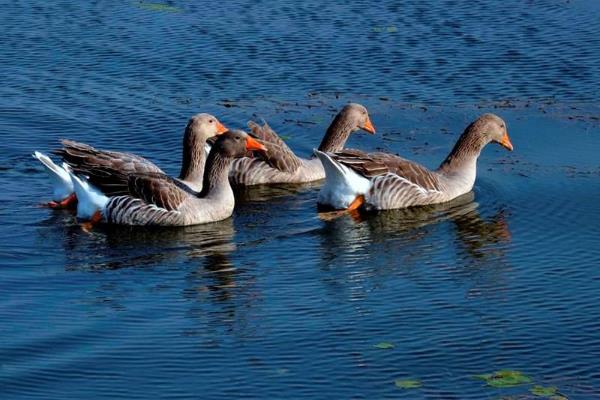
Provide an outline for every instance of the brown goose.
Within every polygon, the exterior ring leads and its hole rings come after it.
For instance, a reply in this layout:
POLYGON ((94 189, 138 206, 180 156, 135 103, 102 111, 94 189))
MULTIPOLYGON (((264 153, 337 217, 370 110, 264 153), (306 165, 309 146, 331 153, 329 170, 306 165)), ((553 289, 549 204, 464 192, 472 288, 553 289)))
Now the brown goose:
POLYGON ((476 162, 483 147, 491 142, 497 142, 509 150, 514 150, 507 132, 505 121, 493 114, 483 114, 466 128, 451 152, 438 169, 431 171, 416 163, 394 155, 385 153, 367 153, 356 150, 348 150, 335 153, 328 153, 316 150, 316 153, 323 163, 326 173, 326 181, 317 197, 319 205, 337 209, 354 209, 363 206, 367 209, 385 210, 446 202, 470 191, 474 184, 476 176, 476 162))
MULTIPOLYGON (((54 152, 62 157, 65 163, 60 167, 52 162, 50 158, 39 152, 34 152, 34 157, 42 162, 53 182, 53 201, 47 204, 53 208, 67 207, 76 200, 73 190, 73 185, 65 168, 65 164, 76 173, 88 176, 91 182, 108 195, 127 194, 128 186, 127 181, 116 181, 114 176, 121 176, 125 177, 130 173, 164 173, 161 169, 153 163, 142 157, 130 153, 100 150, 86 144, 68 140, 62 140, 63 148, 54 152), (97 174, 101 169, 103 174, 97 174)), ((192 189, 198 191, 202 189, 202 179, 206 155, 205 148, 206 140, 227 130, 215 117, 209 114, 201 113, 190 118, 184 132, 183 143, 182 166, 178 179, 192 189)))
MULTIPOLYGON (((303 159, 295 155, 281 138, 265 123, 262 127, 251 121, 247 124, 255 136, 268 146, 269 150, 266 156, 261 154, 259 158, 246 157, 236 160, 232 166, 230 174, 230 179, 233 185, 246 186, 262 184, 287 183, 304 183, 322 179, 326 176, 319 158, 303 159)), ((375 134, 375 128, 371 122, 366 108, 359 104, 352 103, 345 106, 336 116, 329 127, 318 149, 327 152, 334 152, 342 150, 350 134, 358 129, 362 129, 370 133, 375 134)))
MULTIPOLYGON (((179 181, 157 172, 135 173, 125 176, 114 176, 117 181, 127 180, 129 194, 109 197, 75 174, 70 173, 78 200, 77 216, 95 222, 101 221, 115 224, 132 225, 182 226, 213 222, 228 218, 232 213, 234 206, 234 195, 228 179, 229 169, 234 158, 244 156, 251 150, 267 151, 264 146, 242 131, 234 130, 221 135, 212 147, 207 160, 203 180, 203 189, 199 192, 194 191, 179 181)), ((111 178, 107 174, 107 181, 111 178)))

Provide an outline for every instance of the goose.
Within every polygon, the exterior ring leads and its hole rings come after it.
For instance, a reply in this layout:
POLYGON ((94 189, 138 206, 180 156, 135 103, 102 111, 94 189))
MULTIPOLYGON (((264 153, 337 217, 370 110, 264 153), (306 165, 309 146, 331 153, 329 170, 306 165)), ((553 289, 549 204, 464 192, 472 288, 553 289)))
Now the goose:
POLYGON ((431 171, 417 163, 388 153, 368 153, 357 150, 346 150, 339 152, 314 151, 323 164, 326 172, 326 180, 318 195, 318 206, 327 208, 355 210, 362 207, 368 210, 379 210, 394 209, 447 202, 472 190, 476 176, 476 162, 484 146, 491 142, 496 142, 512 152, 513 146, 508 135, 505 122, 499 117, 493 114, 483 114, 468 126, 458 140, 452 151, 436 170, 431 171))
POLYGON ((126 176, 116 176, 115 179, 120 182, 126 179, 128 186, 128 195, 108 196, 84 179, 72 172, 70 173, 78 200, 77 217, 81 219, 87 219, 94 223, 102 222, 121 225, 156 226, 185 226, 220 221, 231 216, 234 206, 234 194, 228 179, 229 169, 234 158, 246 155, 248 151, 267 151, 266 147, 241 130, 233 130, 220 135, 210 151, 204 171, 202 190, 198 193, 181 182, 162 173, 152 172, 131 173, 126 176))
MULTIPOLYGON (((61 141, 63 148, 54 152, 64 159, 62 166, 58 166, 46 155, 37 151, 33 154, 44 166, 52 182, 53 188, 52 200, 47 205, 52 208, 64 208, 74 204, 76 199, 67 165, 77 174, 86 175, 94 185, 108 195, 127 194, 128 185, 126 180, 120 182, 115 180, 115 176, 125 177, 130 173, 154 173, 165 174, 160 168, 145 158, 130 153, 100 150, 86 144, 65 139, 61 141), (97 174, 101 170, 104 174, 97 174)), ((206 156, 205 148, 207 139, 223 133, 228 129, 214 116, 205 113, 201 113, 190 117, 185 129, 183 139, 182 164, 180 173, 177 179, 195 191, 200 191, 202 187, 203 172, 206 156)))
MULTIPOLYGON (((290 183, 305 183, 320 180, 326 177, 320 160, 316 158, 304 159, 295 155, 281 138, 265 123, 262 127, 251 120, 248 125, 255 137, 267 144, 269 151, 266 155, 259 154, 258 158, 248 157, 240 158, 233 162, 230 174, 230 179, 233 185, 240 186, 247 186, 263 184, 290 183)), ((342 108, 333 120, 321 142, 319 150, 326 152, 336 152, 342 150, 351 133, 361 129, 373 134, 376 132, 366 108, 360 104, 350 103, 342 108)))

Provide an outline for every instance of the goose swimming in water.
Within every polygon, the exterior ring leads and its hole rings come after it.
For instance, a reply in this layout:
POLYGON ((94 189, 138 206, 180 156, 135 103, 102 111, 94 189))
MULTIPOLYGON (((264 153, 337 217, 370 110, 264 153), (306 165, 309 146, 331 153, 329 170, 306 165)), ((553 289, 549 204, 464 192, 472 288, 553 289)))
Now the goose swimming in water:
MULTIPOLYGON (((249 157, 240 158, 233 163, 230 174, 230 178, 233 185, 244 186, 263 184, 290 183, 303 183, 315 181, 325 178, 325 172, 320 160, 314 157, 309 159, 301 158, 295 155, 283 140, 266 124, 262 127, 251 121, 247 124, 254 135, 269 147, 269 153, 255 158, 249 157)), ((318 149, 325 152, 336 152, 342 150, 351 133, 361 129, 373 134, 376 132, 366 108, 360 104, 352 103, 345 106, 336 116, 327 130, 318 149)))
MULTIPOLYGON (((61 166, 57 165, 47 156, 37 151, 33 154, 44 166, 52 182, 53 188, 52 201, 47 204, 52 208, 63 208, 73 204, 76 200, 71 179, 67 169, 67 165, 77 174, 85 175, 98 188, 108 195, 127 194, 128 186, 127 181, 116 181, 114 176, 126 176, 131 173, 154 173, 165 174, 162 170, 149 160, 134 154, 123 152, 100 150, 86 144, 68 140, 62 140, 63 148, 54 152, 63 158, 64 162, 61 166), (106 176, 111 177, 107 183, 106 176)), ((203 174, 206 157, 205 145, 207 140, 226 131, 226 127, 215 117, 209 114, 201 113, 190 118, 184 132, 181 171, 177 179, 192 189, 198 191, 202 189, 203 174)))
POLYGON ((417 163, 388 153, 368 153, 356 150, 347 150, 335 152, 314 151, 325 167, 326 181, 318 194, 318 204, 329 208, 353 210, 360 207, 377 210, 394 209, 447 202, 472 190, 475 181, 477 160, 483 147, 492 142, 498 143, 510 151, 513 147, 508 135, 505 122, 499 117, 493 114, 483 114, 467 127, 448 156, 437 169, 432 171, 417 163))
MULTIPOLYGON (((113 178, 118 182, 127 181, 128 195, 107 196, 84 179, 71 172, 71 176, 78 200, 77 217, 84 219, 89 219, 93 222, 102 222, 125 225, 184 226, 219 221, 231 216, 234 206, 234 196, 228 177, 230 166, 235 158, 245 156, 248 151, 266 151, 266 147, 242 131, 234 130, 220 135, 210 151, 204 171, 202 190, 198 192, 193 190, 183 183, 164 174, 155 172, 129 174, 126 176, 116 173, 113 178)), ((112 176, 107 175, 107 184, 112 176)))

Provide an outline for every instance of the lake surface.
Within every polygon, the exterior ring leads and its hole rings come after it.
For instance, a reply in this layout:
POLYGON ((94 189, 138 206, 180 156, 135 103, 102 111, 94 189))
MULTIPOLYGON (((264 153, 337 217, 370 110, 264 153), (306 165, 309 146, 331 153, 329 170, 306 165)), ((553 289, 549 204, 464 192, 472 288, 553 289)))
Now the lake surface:
POLYGON ((533 398, 532 385, 555 386, 563 398, 600 399, 600 22, 598 1, 486 1, 376 2, 216 2, 207 4, 115 2, 13 2, 3 5, 0 77, 0 185, 0 397, 4 399, 292 398, 321 399, 462 399, 533 398), (515 152, 491 145, 483 152, 473 193, 444 206, 325 220, 315 210, 319 184, 239 190, 234 217, 218 223, 180 229, 100 228, 85 232, 69 211, 52 211, 39 205, 49 199, 50 185, 40 165, 29 156, 33 150, 51 151, 64 136, 103 148, 131 151, 146 156, 171 173, 179 172, 181 134, 189 115, 210 111, 229 127, 243 127, 249 118, 265 118, 300 154, 309 155, 338 109, 350 100, 368 107, 378 135, 353 134, 348 147, 390 150, 434 168, 444 158, 465 126, 482 112, 495 112, 507 121, 515 152), (521 371, 532 383, 510 388, 494 388, 472 376, 505 369, 521 371), (420 388, 399 389, 394 380, 419 380, 420 388))

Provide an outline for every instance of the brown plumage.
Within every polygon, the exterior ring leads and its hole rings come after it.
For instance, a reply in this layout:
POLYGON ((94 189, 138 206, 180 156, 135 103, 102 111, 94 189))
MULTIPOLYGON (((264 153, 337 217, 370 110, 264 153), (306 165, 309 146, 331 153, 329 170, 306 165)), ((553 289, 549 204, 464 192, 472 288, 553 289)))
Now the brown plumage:
POLYGON ((183 226, 217 221, 229 217, 233 211, 234 203, 233 193, 228 178, 229 169, 234 158, 244 156, 246 152, 255 150, 266 151, 266 148, 244 132, 235 130, 225 133, 216 142, 212 148, 207 161, 203 179, 203 188, 201 192, 195 192, 179 181, 159 173, 128 174, 127 178, 129 195, 110 197, 101 212, 106 222, 131 225, 183 226))
MULTIPOLYGON (((248 125, 256 137, 270 149, 267 155, 256 157, 246 157, 236 160, 232 166, 230 176, 233 185, 246 186, 262 184, 287 183, 305 183, 319 180, 325 177, 323 167, 317 158, 305 159, 296 156, 282 139, 265 123, 262 127, 251 120, 248 125)), ((360 129, 375 134, 375 130, 369 118, 368 112, 364 106, 357 104, 348 104, 338 113, 327 130, 319 148, 324 151, 337 151, 342 149, 351 133, 360 129)))
POLYGON ((425 167, 417 163, 392 154, 380 152, 367 153, 359 150, 350 149, 346 149, 340 152, 331 154, 330 155, 334 160, 352 169, 364 177, 371 178, 389 173, 397 175, 402 177, 410 182, 428 190, 440 190, 440 186, 436 175, 425 167))
MULTIPOLYGON (((100 150, 86 144, 68 140, 61 140, 63 148, 53 152, 62 157, 76 174, 87 176, 90 182, 108 196, 123 195, 128 193, 129 187, 127 175, 131 174, 164 173, 160 168, 150 161, 134 154, 123 152, 100 150)), ((213 116, 209 114, 198 114, 189 119, 184 132, 182 158, 182 167, 178 179, 194 190, 201 190, 204 167, 206 156, 204 147, 207 139, 223 132, 227 129, 213 116)))
POLYGON ((302 164, 302 160, 294 154, 284 141, 278 136, 266 122, 261 126, 253 121, 249 121, 248 126, 254 136, 260 140, 260 141, 269 145, 269 151, 263 154, 259 153, 259 157, 268 163, 271 167, 283 172, 289 173, 293 173, 299 169, 302 164))
POLYGON ((347 208, 362 196, 366 208, 382 210, 445 202, 471 191, 476 178, 476 161, 483 147, 490 142, 497 142, 512 151, 512 146, 503 120, 494 114, 484 114, 467 127, 448 156, 438 169, 433 171, 415 162, 387 153, 368 153, 357 150, 344 150, 336 153, 316 152, 324 165, 327 175, 326 182, 319 194, 318 203, 324 206, 335 208, 347 208))

